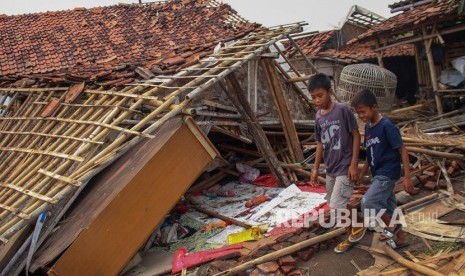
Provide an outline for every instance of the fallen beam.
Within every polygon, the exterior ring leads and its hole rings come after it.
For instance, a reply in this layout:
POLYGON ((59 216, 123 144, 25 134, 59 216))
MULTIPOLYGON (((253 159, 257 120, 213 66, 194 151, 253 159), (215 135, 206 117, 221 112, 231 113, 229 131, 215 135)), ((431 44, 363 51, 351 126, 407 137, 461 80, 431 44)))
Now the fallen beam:
POLYGON ((214 275, 214 276, 218 276, 235 275, 248 269, 256 265, 266 262, 274 260, 301 250, 312 245, 322 242, 341 235, 347 232, 345 228, 340 228, 329 232, 307 240, 279 250, 265 255, 256 259, 250 261, 237 266, 231 269, 214 275))
POLYGON ((381 247, 382 248, 386 254, 396 261, 398 263, 408 268, 425 275, 432 276, 445 276, 445 275, 425 266, 410 261, 404 258, 398 253, 388 245, 386 244, 381 247))

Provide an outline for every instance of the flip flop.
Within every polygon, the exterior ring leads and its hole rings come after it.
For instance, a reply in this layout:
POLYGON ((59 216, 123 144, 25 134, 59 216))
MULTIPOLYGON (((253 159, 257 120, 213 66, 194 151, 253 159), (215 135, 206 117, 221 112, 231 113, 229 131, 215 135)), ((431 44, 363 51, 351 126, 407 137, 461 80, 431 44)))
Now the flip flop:
POLYGON ((346 252, 353 247, 354 244, 348 241, 349 240, 345 240, 340 243, 334 248, 334 252, 337 254, 341 254, 346 252))
POLYGON ((360 241, 364 236, 366 232, 367 228, 365 227, 361 227, 357 228, 353 228, 352 227, 351 232, 348 238, 348 241, 352 243, 360 241))
POLYGON ((396 227, 392 231, 386 228, 384 228, 382 233, 380 234, 379 241, 383 242, 391 239, 402 229, 402 225, 401 224, 397 224, 396 227))
POLYGON ((391 248, 395 250, 407 247, 408 245, 409 247, 409 243, 407 242, 401 243, 397 243, 394 239, 390 239, 387 241, 386 242, 391 248))

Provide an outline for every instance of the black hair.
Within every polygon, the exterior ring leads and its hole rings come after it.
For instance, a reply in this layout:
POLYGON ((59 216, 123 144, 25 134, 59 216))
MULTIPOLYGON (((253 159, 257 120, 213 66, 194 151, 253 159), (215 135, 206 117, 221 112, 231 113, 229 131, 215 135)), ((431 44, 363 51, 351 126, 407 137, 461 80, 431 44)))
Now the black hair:
POLYGON ((377 105, 377 100, 375 95, 372 91, 368 89, 364 89, 364 90, 358 92, 352 100, 352 104, 351 102, 352 107, 362 106, 373 107, 377 105))
POLYGON ((324 90, 330 91, 331 87, 331 85, 330 78, 326 75, 322 73, 320 73, 313 75, 309 80, 307 89, 311 92, 316 89, 321 88, 326 89, 324 90))

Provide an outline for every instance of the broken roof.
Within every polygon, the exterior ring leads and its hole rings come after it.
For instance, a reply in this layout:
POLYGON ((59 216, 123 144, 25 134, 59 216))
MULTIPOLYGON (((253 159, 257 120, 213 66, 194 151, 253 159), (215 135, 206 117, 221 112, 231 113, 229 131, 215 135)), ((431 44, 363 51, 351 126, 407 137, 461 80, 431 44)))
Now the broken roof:
POLYGON ((212 49, 217 43, 236 39, 243 36, 259 26, 244 20, 228 5, 211 0, 176 0, 159 3, 120 5, 87 9, 77 8, 72 10, 0 17, 0 76, 35 75, 42 73, 70 73, 79 74, 84 78, 88 78, 96 72, 126 69, 124 67, 146 66, 150 69, 157 65, 157 71, 169 70, 194 63, 212 49))
MULTIPOLYGON (((310 57, 317 57, 320 53, 326 49, 326 45, 336 32, 334 29, 330 31, 322 32, 299 38, 295 39, 296 42, 303 52, 306 55, 310 57)), ((292 56, 297 52, 289 44, 288 48, 293 49, 289 53, 290 56, 292 56)))
MULTIPOLYGON (((370 59, 373 59, 377 57, 375 49, 375 45, 374 41, 369 41, 362 43, 343 46, 341 49, 334 49, 326 47, 326 45, 336 33, 338 31, 334 30, 332 31, 324 32, 301 38, 297 38, 295 41, 307 56, 311 58, 324 58, 335 59, 348 63, 359 62, 370 59)), ((410 56, 414 56, 414 47, 412 44, 409 44, 383 50, 383 57, 410 56)), ((291 56, 295 54, 295 49, 294 51, 289 52, 291 56)))
MULTIPOLYGON (((338 50, 334 49, 329 49, 320 53, 318 57, 325 57, 330 58, 349 63, 359 62, 377 58, 374 41, 367 41, 366 43, 347 45, 342 48, 338 50)), ((406 44, 398 47, 395 47, 383 50, 383 58, 389 57, 410 56, 414 56, 414 44, 406 44)))
POLYGON ((400 34, 404 32, 409 31, 414 28, 431 23, 439 24, 448 21, 465 17, 457 13, 457 7, 458 3, 451 4, 450 0, 436 0, 426 4, 422 5, 410 10, 408 10, 398 15, 394 16, 379 24, 375 25, 365 33, 350 41, 349 44, 358 41, 367 40, 375 36, 391 35, 389 36, 400 34))
POLYGON ((346 18, 345 22, 347 22, 368 28, 376 24, 383 22, 386 18, 378 14, 368 10, 362 7, 357 5, 353 5, 350 10, 346 18))
POLYGON ((410 5, 412 5, 412 8, 418 6, 423 5, 421 4, 426 4, 427 2, 431 2, 431 0, 402 0, 404 1, 399 1, 392 4, 388 5, 389 8, 394 9, 400 8, 403 7, 410 5))

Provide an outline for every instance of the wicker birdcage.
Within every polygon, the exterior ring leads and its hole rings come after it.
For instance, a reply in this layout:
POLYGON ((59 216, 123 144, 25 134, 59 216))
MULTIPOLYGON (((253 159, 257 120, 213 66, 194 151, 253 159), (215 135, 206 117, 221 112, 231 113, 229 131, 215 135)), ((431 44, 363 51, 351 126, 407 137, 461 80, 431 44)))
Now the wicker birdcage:
POLYGON ((388 112, 392 110, 392 106, 394 102, 397 83, 397 79, 395 74, 385 69, 373 64, 357 64, 353 65, 349 65, 344 67, 341 73, 339 84, 337 88, 337 94, 340 100, 344 102, 351 102, 357 92, 365 89, 369 89, 376 95, 378 103, 379 109, 382 112, 388 112))

